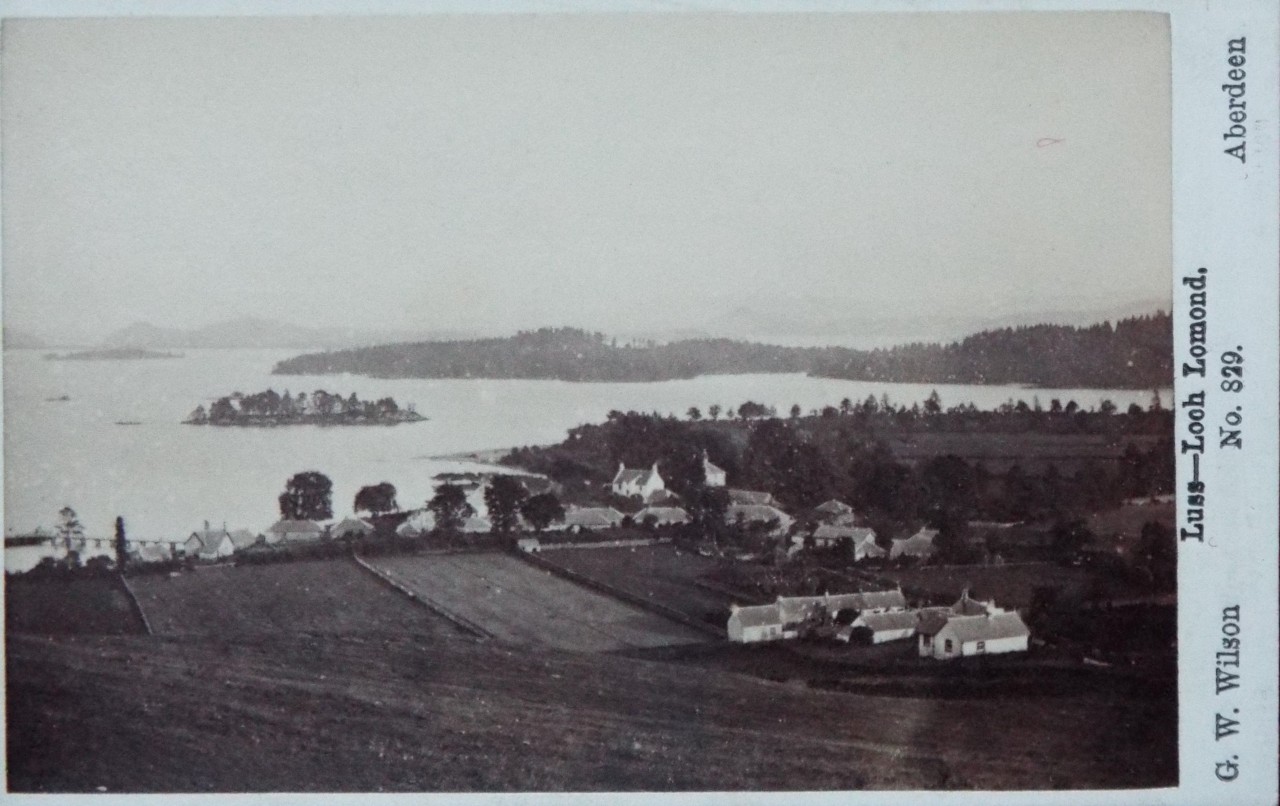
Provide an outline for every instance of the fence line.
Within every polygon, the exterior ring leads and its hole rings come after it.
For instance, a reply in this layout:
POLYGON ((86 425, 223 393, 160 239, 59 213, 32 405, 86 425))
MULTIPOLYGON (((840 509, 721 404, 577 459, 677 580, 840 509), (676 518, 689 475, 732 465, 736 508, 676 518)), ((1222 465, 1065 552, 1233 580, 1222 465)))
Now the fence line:
POLYGON ((142 608, 136 595, 123 573, 118 573, 117 576, 123 587, 134 611, 139 618, 143 626, 146 635, 154 635, 154 632, 145 613, 142 608))
POLYGON ((358 566, 364 569, 385 584, 448 621, 462 631, 480 639, 490 639, 494 636, 486 630, 472 622, 447 610, 429 599, 418 594, 397 581, 389 574, 368 563, 357 554, 350 555, 358 566))

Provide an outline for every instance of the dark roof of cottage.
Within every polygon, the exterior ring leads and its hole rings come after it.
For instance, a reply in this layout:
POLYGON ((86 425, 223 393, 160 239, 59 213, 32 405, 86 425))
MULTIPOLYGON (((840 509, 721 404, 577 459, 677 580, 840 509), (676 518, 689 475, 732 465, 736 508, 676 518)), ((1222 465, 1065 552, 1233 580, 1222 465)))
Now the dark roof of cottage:
POLYGON ((1012 611, 990 615, 974 616, 956 616, 950 619, 940 633, 950 632, 960 643, 965 643, 1015 637, 1030 636, 1030 631, 1017 612, 1012 611))
POLYGON ((917 612, 918 618, 917 633, 927 635, 936 635, 954 615, 949 608, 932 607, 923 608, 917 612))
POLYGON ((908 628, 915 629, 919 620, 917 614, 912 611, 895 611, 866 613, 861 615, 858 620, 863 625, 875 632, 899 630, 908 628))
POLYGON ((815 507, 815 512, 827 515, 845 515, 853 513, 852 507, 836 499, 831 499, 815 507))
POLYGON ((298 520, 280 519, 267 530, 275 534, 283 535, 313 533, 323 533, 323 527, 311 520, 298 520))
POLYGON ((824 524, 816 529, 813 534, 815 539, 828 540, 842 540, 847 539, 859 543, 869 540, 874 541, 875 531, 866 527, 859 527, 824 524))

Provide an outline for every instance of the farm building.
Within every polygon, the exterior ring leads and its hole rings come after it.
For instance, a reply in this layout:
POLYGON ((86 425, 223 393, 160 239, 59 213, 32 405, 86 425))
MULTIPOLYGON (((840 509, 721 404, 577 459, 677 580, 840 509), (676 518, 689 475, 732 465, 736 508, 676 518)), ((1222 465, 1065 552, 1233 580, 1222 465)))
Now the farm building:
POLYGON ((880 558, 886 556, 886 551, 877 545, 875 532, 871 528, 823 524, 813 532, 813 543, 816 548, 830 548, 851 543, 854 562, 869 558, 880 558))
POLYGON ((403 537, 417 537, 431 532, 435 527, 435 515, 428 509, 420 509, 415 511, 403 522, 396 529, 396 534, 403 537))
POLYGON ((729 493, 730 505, 743 505, 766 506, 772 507, 777 506, 777 502, 771 494, 767 492, 733 489, 729 489, 729 493))
POLYGON ((625 516, 616 509, 609 507, 571 507, 566 511, 563 524, 557 527, 574 531, 604 529, 615 527, 621 524, 625 516))
POLYGON ((535 538, 521 538, 517 540, 517 548, 521 551, 529 553, 537 553, 541 552, 541 544, 539 539, 535 538))
POLYGON ((206 521, 204 529, 193 532, 184 543, 184 548, 187 556, 207 560, 214 560, 231 556, 237 548, 225 528, 211 529, 206 521))
POLYGON ((309 520, 298 520, 282 519, 268 528, 266 534, 267 542, 271 543, 280 542, 291 542, 311 540, 318 540, 324 536, 326 530, 320 524, 309 520))
POLYGON ((707 452, 704 449, 702 458, 704 475, 704 485, 707 487, 725 487, 727 480, 727 476, 726 471, 712 463, 709 459, 707 452))
POLYGON ((854 510, 848 505, 836 499, 831 499, 818 506, 814 510, 814 518, 821 523, 837 525, 852 525, 855 520, 854 510))
POLYGON ((988 615, 952 616, 935 629, 936 622, 918 628, 919 636, 918 652, 920 656, 944 659, 986 654, 998 654, 1027 651, 1030 634, 1029 630, 1017 612, 1004 612, 988 615))
POLYGON ((918 621, 917 613, 905 609, 885 612, 864 612, 847 627, 840 630, 837 634, 838 639, 848 642, 858 628, 863 628, 870 631, 870 643, 875 644, 911 638, 916 632, 918 621))
POLYGON ((133 559, 142 563, 166 562, 174 558, 176 544, 157 542, 155 543, 141 543, 133 554, 133 559))
POLYGON ((689 519, 688 513, 682 508, 676 507, 648 506, 636 513, 633 517, 633 521, 637 524, 645 524, 649 518, 653 519, 654 524, 661 526, 687 523, 689 519))
POLYGON ((851 610, 860 614, 905 611, 907 603, 900 589, 883 591, 814 596, 787 597, 779 596, 773 604, 748 607, 733 607, 727 627, 730 640, 741 642, 775 640, 797 637, 797 626, 822 608, 830 616, 844 610, 851 610))
POLYGON ((246 529, 229 530, 228 535, 231 539, 236 549, 243 549, 251 546, 258 542, 260 536, 246 529))
POLYGON ((727 625, 727 633, 730 641, 741 643, 750 643, 777 640, 788 636, 784 635, 780 604, 776 604, 744 607, 733 605, 727 625))
POLYGON ((794 522, 794 518, 771 505, 731 504, 726 510, 725 519, 727 524, 734 525, 740 522, 746 526, 757 525, 776 524, 771 530, 770 534, 785 534, 794 522))
POLYGON ((658 465, 656 461, 650 469, 628 469, 621 463, 610 486, 614 493, 623 497, 639 496, 642 500, 660 490, 665 490, 665 483, 658 471, 658 465))
POLYGON ((926 558, 932 555, 935 550, 935 540, 938 535, 937 529, 922 528, 915 534, 908 538, 893 540, 889 555, 890 559, 896 559, 903 556, 926 558))
POLYGON ((374 527, 366 521, 352 517, 349 517, 336 524, 331 528, 330 533, 334 538, 353 537, 366 537, 370 535, 374 532, 374 527))

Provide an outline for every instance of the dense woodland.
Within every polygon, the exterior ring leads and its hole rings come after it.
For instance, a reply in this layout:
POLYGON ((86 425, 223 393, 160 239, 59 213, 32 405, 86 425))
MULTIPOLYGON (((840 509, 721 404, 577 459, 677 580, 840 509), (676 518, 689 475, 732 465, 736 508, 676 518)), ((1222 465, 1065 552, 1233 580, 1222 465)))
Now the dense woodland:
POLYGON ((1084 327, 1042 325, 986 331, 952 344, 915 344, 870 351, 836 347, 786 347, 720 339, 685 340, 668 343, 619 343, 602 335, 571 328, 546 328, 509 337, 462 341, 407 343, 301 355, 276 364, 276 374, 323 374, 344 372, 386 378, 512 378, 578 381, 657 381, 711 374, 775 373, 809 373, 828 377, 889 382, 1021 384, 1069 388, 1150 388, 1172 384, 1172 341, 1170 316, 1159 314, 1084 327))
POLYGON ((724 420, 684 419, 633 412, 611 412, 604 423, 576 427, 560 445, 512 450, 503 463, 545 474, 561 483, 572 497, 602 490, 621 462, 629 467, 646 467, 657 461, 668 488, 692 503, 703 491, 702 452, 727 472, 731 487, 772 492, 786 511, 800 514, 833 496, 856 508, 884 541, 926 524, 956 533, 969 520, 1002 522, 1029 521, 1069 526, 1089 513, 1117 506, 1124 498, 1168 494, 1174 487, 1173 413, 1162 408, 1066 412, 1066 406, 1037 410, 1028 406, 1000 412, 977 412, 961 406, 947 411, 887 407, 873 400, 832 408, 834 415, 724 420), (1016 440, 1030 433, 1055 432, 1085 440, 1105 439, 1112 455, 1065 472, 1052 461, 1018 463, 999 470, 948 452, 914 462, 901 461, 886 444, 896 436, 912 433, 975 434, 979 440, 1016 440))

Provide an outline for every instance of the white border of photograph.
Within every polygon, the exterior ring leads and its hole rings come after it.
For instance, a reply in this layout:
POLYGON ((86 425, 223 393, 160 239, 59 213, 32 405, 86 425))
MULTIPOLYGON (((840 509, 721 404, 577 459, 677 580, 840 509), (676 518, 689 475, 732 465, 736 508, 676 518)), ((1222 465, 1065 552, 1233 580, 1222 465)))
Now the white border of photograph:
MULTIPOLYGON (((658 803, 960 804, 1275 803, 1277 790, 1277 489, 1277 383, 1280 292, 1277 281, 1278 168, 1277 44, 1280 15, 1273 0, 1222 2, 1045 2, 917 0, 913 2, 765 2, 694 0, 677 4, 636 0, 552 0, 494 3, 472 0, 346 2, 327 0, 281 4, 227 0, 140 2, 8 0, 0 3, 2 17, 404 15, 432 13, 697 12, 1156 11, 1170 14, 1173 64, 1173 263, 1170 280, 1174 303, 1176 444, 1191 437, 1188 397, 1204 390, 1203 421, 1206 446, 1198 461, 1204 487, 1204 538, 1179 541, 1179 785, 1177 789, 1067 792, 896 792, 591 794, 226 795, 236 802, 554 803, 565 802, 658 803), (1230 99, 1231 40, 1247 39, 1243 62, 1246 137, 1222 137, 1232 126, 1230 99), (1192 298, 1181 278, 1198 276, 1199 267, 1207 268, 1206 338, 1202 356, 1191 340, 1192 298), (1214 693, 1223 637, 1240 638, 1239 688, 1214 693), (1243 355, 1243 391, 1222 391, 1225 352, 1243 355), (1220 430, 1240 414, 1241 448, 1219 447, 1220 430), (1215 721, 1219 714, 1239 721, 1238 733, 1215 739, 1215 721), (1205 358, 1206 375, 1182 375, 1181 366, 1197 357, 1205 358), (1224 610, 1239 606, 1238 629, 1224 626, 1224 610), (1239 160, 1223 150, 1243 141, 1247 160, 1239 160)), ((1189 510, 1201 504, 1189 488, 1193 450, 1178 456, 1178 528, 1188 528, 1189 510)), ((87 802, 90 796, 7 795, 12 803, 87 802)), ((161 795, 151 802, 209 803, 208 795, 161 795)), ((131 802, 132 796, 94 795, 92 803, 131 802)))

